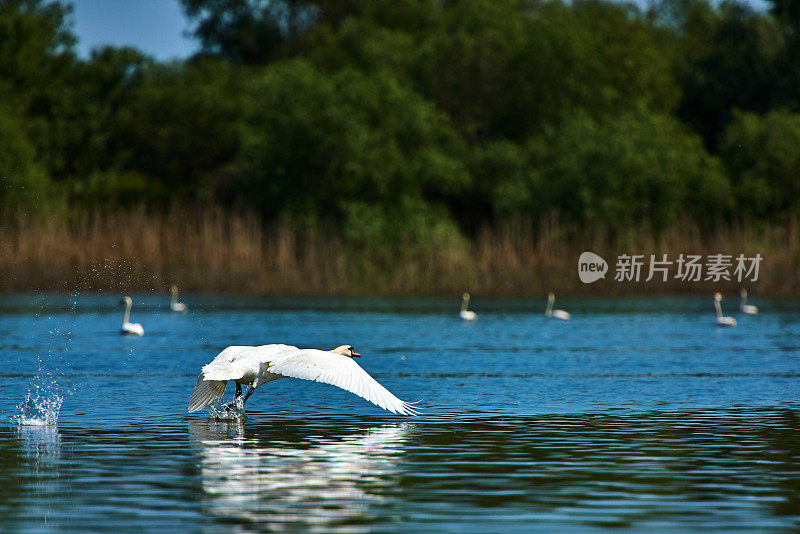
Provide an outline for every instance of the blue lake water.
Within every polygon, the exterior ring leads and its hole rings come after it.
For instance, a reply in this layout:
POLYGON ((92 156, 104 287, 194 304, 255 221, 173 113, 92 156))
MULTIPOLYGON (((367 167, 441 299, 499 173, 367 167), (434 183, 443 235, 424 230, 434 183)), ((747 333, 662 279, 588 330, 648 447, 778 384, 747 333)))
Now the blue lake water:
POLYGON ((166 296, 134 295, 133 320, 145 326, 144 338, 119 337, 120 295, 11 295, 0 299, 0 532, 349 532, 571 532, 604 528, 644 531, 797 531, 800 527, 800 301, 751 298, 763 311, 757 318, 737 315, 733 299, 722 304, 740 323, 735 329, 716 328, 712 298, 559 299, 556 305, 573 313, 571 322, 546 321, 543 300, 472 299, 479 320, 469 324, 458 320, 459 299, 275 299, 183 295, 189 314, 170 314, 166 296), (324 348, 351 343, 363 356, 358 363, 402 400, 421 401, 422 417, 395 416, 333 386, 286 379, 264 385, 248 400, 246 420, 214 421, 204 413, 186 414, 186 405, 200 368, 226 346, 268 343, 324 348), (37 413, 52 424, 21 424, 19 418, 37 413))

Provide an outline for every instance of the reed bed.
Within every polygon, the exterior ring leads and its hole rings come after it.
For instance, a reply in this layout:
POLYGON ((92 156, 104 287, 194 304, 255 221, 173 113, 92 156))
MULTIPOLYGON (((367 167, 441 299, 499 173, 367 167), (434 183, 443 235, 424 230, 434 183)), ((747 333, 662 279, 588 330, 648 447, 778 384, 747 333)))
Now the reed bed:
POLYGON ((603 227, 577 233, 564 230, 553 216, 539 222, 520 221, 482 230, 473 240, 439 244, 425 251, 397 251, 388 243, 380 252, 358 248, 322 228, 298 230, 283 222, 266 228, 256 215, 215 208, 175 209, 158 215, 139 210, 56 215, 44 220, 21 219, 7 222, 0 227, 0 291, 163 291, 173 282, 190 291, 296 295, 363 294, 447 294, 467 289, 479 294, 510 295, 536 295, 549 291, 577 294, 609 294, 732 291, 744 286, 768 295, 800 296, 800 226, 797 221, 778 226, 733 225, 706 232, 687 222, 667 229, 656 238, 645 228, 634 229, 627 235, 612 237, 603 227), (763 256, 758 282, 687 282, 675 279, 646 282, 647 264, 643 267, 640 282, 615 282, 615 263, 620 254, 664 255, 674 262, 679 254, 721 254, 763 256), (604 279, 588 286, 578 279, 577 260, 582 251, 592 251, 609 261, 609 271, 604 279))

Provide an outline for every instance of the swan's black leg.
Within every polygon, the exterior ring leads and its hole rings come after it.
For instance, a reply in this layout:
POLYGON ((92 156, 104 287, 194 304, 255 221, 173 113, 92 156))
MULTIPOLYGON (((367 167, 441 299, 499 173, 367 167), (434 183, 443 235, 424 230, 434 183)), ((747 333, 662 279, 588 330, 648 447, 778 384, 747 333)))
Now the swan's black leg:
MULTIPOLYGON (((224 405, 225 408, 231 410, 236 409, 238 401, 242 396, 242 388, 241 383, 235 382, 235 395, 233 401, 230 402, 224 405)), ((242 400, 242 405, 244 402, 242 400)))
POLYGON ((253 385, 251 385, 244 397, 242 401, 242 404, 243 406, 246 401, 251 395, 254 392, 255 388, 253 385))

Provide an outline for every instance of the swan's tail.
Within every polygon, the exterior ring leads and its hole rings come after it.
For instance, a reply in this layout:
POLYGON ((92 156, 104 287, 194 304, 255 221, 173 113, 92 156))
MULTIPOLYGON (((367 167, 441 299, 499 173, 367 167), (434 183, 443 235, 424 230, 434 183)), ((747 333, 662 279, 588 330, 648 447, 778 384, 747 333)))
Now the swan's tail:
POLYGON ((226 389, 227 381, 208 380, 204 380, 202 373, 198 378, 197 384, 191 394, 189 402, 188 411, 190 413, 201 409, 210 404, 223 395, 226 389))

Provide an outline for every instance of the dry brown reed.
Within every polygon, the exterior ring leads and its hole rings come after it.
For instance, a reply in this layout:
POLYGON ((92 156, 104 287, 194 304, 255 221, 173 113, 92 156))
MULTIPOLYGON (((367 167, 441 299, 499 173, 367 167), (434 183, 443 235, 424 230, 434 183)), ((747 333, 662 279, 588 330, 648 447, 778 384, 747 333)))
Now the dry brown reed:
MULTIPOLYGON (((0 226, 0 291, 74 291, 78 290, 161 291, 176 282, 185 290, 271 294, 444 294, 469 289, 475 293, 505 295, 532 295, 550 291, 590 294, 688 292, 737 289, 743 284, 764 294, 800 296, 800 226, 797 221, 781 226, 757 226, 744 223, 703 232, 691 223, 676 225, 660 233, 657 240, 647 228, 638 228, 625 235, 612 236, 602 227, 579 233, 566 231, 553 216, 541 222, 518 221, 480 232, 473 241, 445 244, 424 252, 395 251, 392 257, 353 247, 338 236, 320 229, 300 231, 283 222, 265 229, 257 215, 214 208, 176 209, 155 215, 142 210, 86 213, 54 216, 46 220, 15 220, 0 226), (622 254, 668 254, 671 261, 681 254, 760 254, 764 258, 757 283, 668 281, 614 282, 615 259, 622 254), (607 278, 589 286, 581 283, 577 275, 577 258, 585 250, 593 251, 610 262, 607 278)), ((648 275, 644 266, 642 280, 648 275)))

